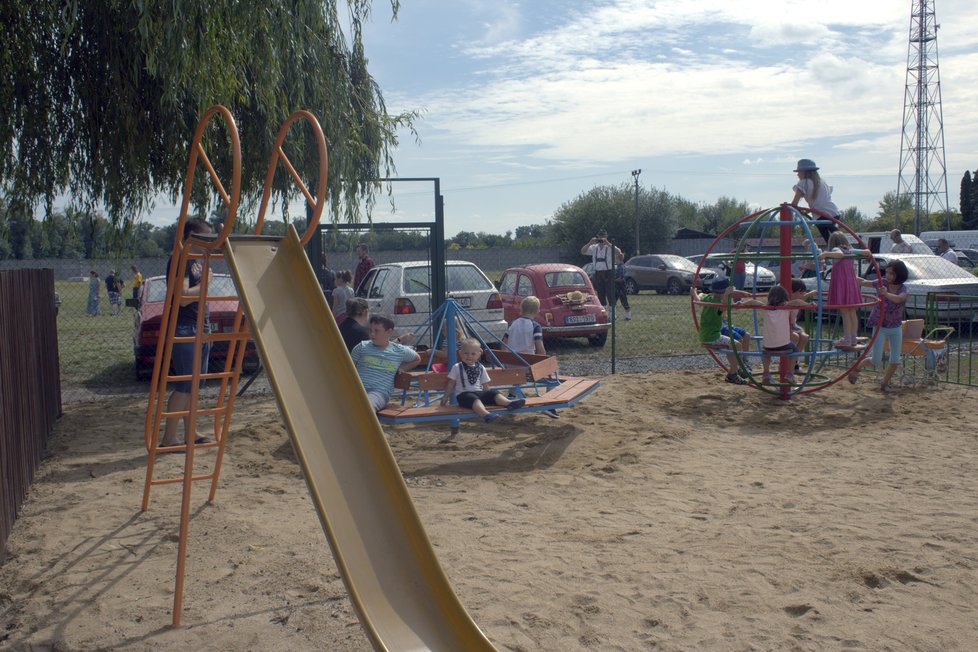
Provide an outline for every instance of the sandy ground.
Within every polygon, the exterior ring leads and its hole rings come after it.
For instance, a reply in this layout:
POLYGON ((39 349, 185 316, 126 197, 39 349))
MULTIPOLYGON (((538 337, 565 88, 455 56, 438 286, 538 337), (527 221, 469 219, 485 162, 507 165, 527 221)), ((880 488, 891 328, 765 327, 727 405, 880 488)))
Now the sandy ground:
MULTIPOLYGON (((499 650, 974 650, 978 639, 978 482, 973 389, 905 390, 892 399, 879 393, 868 374, 854 389, 845 383, 786 404, 754 390, 724 384, 715 370, 607 377, 597 392, 556 421, 528 413, 488 424, 466 422, 457 442, 442 444, 443 427, 389 427, 389 440, 437 553, 463 604, 499 650)), ((203 486, 195 492, 182 628, 170 627, 177 542, 179 487, 155 487, 149 512, 139 512, 146 458, 141 436, 145 399, 70 406, 60 421, 50 451, 14 530, 0 574, 0 648, 19 650, 366 650, 370 648, 342 586, 273 399, 259 396, 239 402, 216 503, 207 505, 203 486)), ((161 457, 164 469, 179 470, 183 456, 161 457)))

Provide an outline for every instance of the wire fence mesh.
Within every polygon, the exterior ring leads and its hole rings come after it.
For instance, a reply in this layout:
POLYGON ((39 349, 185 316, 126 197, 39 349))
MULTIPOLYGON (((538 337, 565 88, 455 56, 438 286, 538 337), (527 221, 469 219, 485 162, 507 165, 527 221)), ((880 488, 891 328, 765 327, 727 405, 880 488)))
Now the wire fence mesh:
MULTIPOLYGON (((137 378, 137 305, 132 300, 133 264, 147 281, 165 274, 166 258, 131 261, 70 261, 54 275, 59 306, 57 316, 63 400, 70 402, 123 393, 139 394, 148 390, 148 382, 137 378), (110 300, 105 279, 114 268, 122 282, 119 303, 110 300)), ((614 372, 639 372, 678 368, 711 368, 717 365, 701 348, 693 324, 694 309, 686 284, 678 289, 667 284, 658 290, 632 273, 641 261, 629 260, 624 267, 632 294, 626 294, 627 306, 619 298, 607 317, 606 339, 597 338, 585 328, 545 340, 548 353, 557 354, 566 373, 596 375, 614 372)), ((488 330, 499 338, 519 310, 519 299, 534 293, 543 303, 539 319, 546 325, 565 326, 568 315, 560 310, 570 292, 594 293, 592 288, 572 286, 548 287, 546 280, 523 279, 512 272, 534 264, 560 262, 584 267, 590 260, 577 252, 550 248, 449 249, 446 254, 449 271, 445 291, 486 321, 488 330)), ((975 385, 973 325, 978 315, 978 279, 938 256, 907 255, 877 255, 879 264, 902 258, 911 270, 906 316, 924 318, 928 329, 947 324, 956 330, 948 340, 948 356, 940 380, 965 385, 975 385)), ((374 310, 393 314, 400 330, 414 329, 430 312, 432 277, 428 250, 373 240, 368 252, 374 267, 357 288, 374 310)), ((347 269, 354 278, 361 260, 355 246, 364 235, 357 234, 346 242, 324 247, 327 265, 335 272, 347 269)), ((835 311, 824 311, 821 336, 827 343, 841 335, 841 323, 835 311)), ((741 310, 734 317, 735 323, 760 336, 762 319, 753 310, 741 310)), ((829 272, 823 279, 806 278, 809 287, 826 289, 832 278, 829 272)), ((864 263, 858 272, 871 277, 874 271, 864 263)), ((861 319, 860 336, 871 335, 861 319)), ((831 364, 846 365, 845 355, 831 364)), ((322 262, 314 268, 323 279, 322 262)), ((905 364, 923 364, 927 361, 915 359, 905 364)), ((219 262, 215 272, 225 273, 219 262)))

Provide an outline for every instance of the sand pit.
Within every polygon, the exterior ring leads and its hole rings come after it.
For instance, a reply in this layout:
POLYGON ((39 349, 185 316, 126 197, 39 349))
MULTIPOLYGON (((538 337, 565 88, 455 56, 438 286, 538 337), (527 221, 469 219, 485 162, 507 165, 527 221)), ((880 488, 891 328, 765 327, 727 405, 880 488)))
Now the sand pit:
MULTIPOLYGON (((724 384, 714 370, 607 377, 597 392, 556 421, 529 413, 487 424, 466 421, 456 442, 444 445, 445 425, 388 427, 390 442, 443 567, 473 618, 500 650, 972 650, 978 638, 978 471, 973 389, 905 390, 892 399, 879 393, 868 374, 854 389, 848 383, 786 404, 754 390, 724 384)), ((182 629, 170 628, 180 488, 156 487, 148 513, 139 512, 145 465, 142 428, 145 399, 68 406, 8 545, 7 561, 0 569, 0 648, 19 650, 370 650, 344 591, 272 397, 251 397, 238 403, 216 503, 208 506, 203 485, 195 490, 182 629)), ((177 472, 183 456, 169 455, 159 463, 177 472)))

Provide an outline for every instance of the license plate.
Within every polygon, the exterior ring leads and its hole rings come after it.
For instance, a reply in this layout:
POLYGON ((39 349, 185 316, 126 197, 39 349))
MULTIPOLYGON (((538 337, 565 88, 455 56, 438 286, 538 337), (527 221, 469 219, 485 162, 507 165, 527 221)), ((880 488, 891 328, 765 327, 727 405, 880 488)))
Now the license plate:
POLYGON ((576 324, 593 323, 597 320, 593 314, 586 314, 584 315, 577 315, 567 316, 565 319, 565 324, 576 324))
POLYGON ((459 305, 464 308, 471 308, 472 298, 470 297, 451 297, 456 300, 459 305))

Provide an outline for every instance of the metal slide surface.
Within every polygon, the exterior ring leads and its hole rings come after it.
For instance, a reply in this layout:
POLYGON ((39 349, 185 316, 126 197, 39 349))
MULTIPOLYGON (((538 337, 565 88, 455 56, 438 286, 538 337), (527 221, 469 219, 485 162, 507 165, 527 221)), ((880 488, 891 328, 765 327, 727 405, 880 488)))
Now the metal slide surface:
POLYGON ((347 589, 362 624, 376 650, 433 650, 457 652, 495 649, 459 602, 436 558, 381 427, 369 403, 313 271, 293 227, 283 239, 258 236, 230 236, 225 255, 318 514, 347 589))

